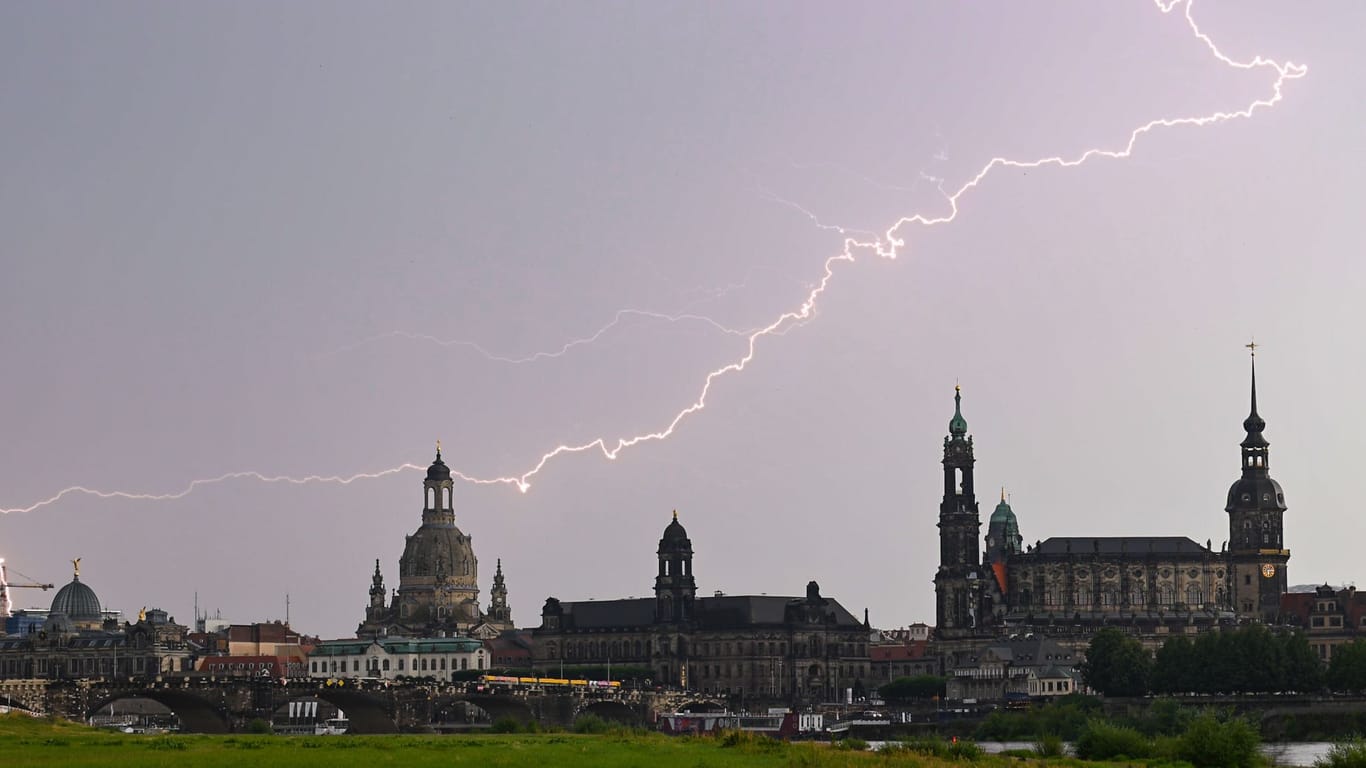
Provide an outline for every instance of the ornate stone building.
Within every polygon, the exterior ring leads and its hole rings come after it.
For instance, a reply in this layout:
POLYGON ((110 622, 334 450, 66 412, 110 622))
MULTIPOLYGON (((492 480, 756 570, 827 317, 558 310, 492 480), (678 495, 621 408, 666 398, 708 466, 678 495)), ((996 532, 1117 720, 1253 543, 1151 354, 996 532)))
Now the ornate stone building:
POLYGON ((1250 414, 1243 423, 1246 435, 1241 444, 1241 475, 1229 490, 1225 509, 1229 523, 1229 540, 1218 550, 1181 536, 1053 537, 1023 548, 1018 519, 1004 496, 990 518, 984 549, 978 550, 980 524, 973 480, 974 446, 961 411, 961 393, 955 393, 955 410, 944 445, 944 494, 939 516, 941 562, 935 577, 937 637, 944 640, 989 636, 1026 629, 1059 634, 1086 633, 1105 624, 1133 627, 1139 634, 1160 634, 1251 620, 1274 622, 1280 620, 1281 597, 1287 590, 1286 564, 1290 555, 1283 542, 1284 495, 1278 483, 1269 476, 1269 445, 1264 436, 1265 422, 1257 412, 1254 358, 1250 414))
POLYGON ((815 581, 808 583, 804 597, 716 595, 697 597, 691 540, 675 514, 660 539, 653 597, 603 601, 563 602, 553 597, 546 599, 540 627, 534 631, 534 668, 549 675, 573 667, 616 665, 649 669, 653 682, 719 695, 742 696, 748 701, 828 701, 879 684, 871 668, 868 648, 871 632, 866 618, 861 622, 833 599, 822 596, 815 581))
POLYGON ((399 586, 390 600, 387 595, 378 559, 375 565, 365 619, 357 629, 357 637, 389 635, 432 637, 461 634, 490 637, 513 627, 500 561, 492 591, 492 605, 488 614, 481 613, 479 605, 478 562, 472 547, 472 539, 456 526, 453 505, 453 482, 450 470, 443 461, 438 447, 436 458, 429 467, 423 484, 424 500, 421 525, 407 540, 400 561, 399 586))
POLYGON ((78 560, 74 562, 73 580, 57 592, 42 624, 29 624, 24 634, 0 635, 0 679, 69 679, 115 677, 150 677, 166 673, 190 671, 192 649, 186 641, 187 627, 177 624, 163 610, 140 610, 137 622, 119 624, 109 612, 102 611, 100 601, 92 588, 80 580, 78 560))

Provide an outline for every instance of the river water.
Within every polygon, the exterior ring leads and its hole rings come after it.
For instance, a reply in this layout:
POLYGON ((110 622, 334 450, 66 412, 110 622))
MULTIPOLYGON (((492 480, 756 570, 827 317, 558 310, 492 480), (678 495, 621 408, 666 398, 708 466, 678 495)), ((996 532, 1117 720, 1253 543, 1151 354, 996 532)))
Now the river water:
MULTIPOLYGON (((1295 742, 1291 743, 1268 743, 1261 746, 1262 753, 1268 757, 1278 766, 1308 767, 1313 765, 1316 760, 1326 755, 1332 745, 1330 742, 1295 742)), ((1006 750, 1033 749, 1035 742, 978 742, 987 753, 998 753, 1006 750)), ((879 747, 885 742, 871 742, 875 749, 879 747)), ((1067 744, 1066 747, 1070 753, 1071 744, 1067 744)))

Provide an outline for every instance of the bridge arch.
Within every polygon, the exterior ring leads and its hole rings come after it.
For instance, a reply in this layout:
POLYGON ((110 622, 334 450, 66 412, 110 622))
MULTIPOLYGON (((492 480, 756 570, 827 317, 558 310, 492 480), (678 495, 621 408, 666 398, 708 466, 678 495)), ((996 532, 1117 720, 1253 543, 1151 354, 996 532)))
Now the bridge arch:
POLYGON ((397 733, 399 729, 394 719, 393 710, 385 700, 361 690, 323 687, 314 690, 291 692, 290 699, 315 698, 328 702, 344 712, 349 720, 348 733, 365 734, 382 734, 397 733))
POLYGON ((678 708, 678 712, 695 713, 710 713, 727 711, 727 707, 722 703, 708 699, 697 699, 685 703, 678 708))
POLYGON ((638 709, 620 701, 601 700, 599 701, 586 702, 575 712, 575 719, 587 715, 594 715, 606 721, 632 726, 644 725, 644 719, 638 709))
POLYGON ((140 698, 155 701, 167 707, 179 718, 181 733, 228 733, 231 729, 230 718, 225 709, 189 691, 148 689, 142 690, 133 689, 115 692, 92 703, 84 718, 87 722, 106 706, 123 699, 140 698))
POLYGON ((487 713, 491 722, 496 722, 501 719, 511 718, 522 724, 526 724, 536 719, 535 714, 527 703, 515 697, 474 695, 461 697, 464 701, 477 707, 487 713))
POLYGON ((22 699, 13 697, 7 694, 0 694, 0 707, 4 707, 15 710, 19 710, 26 713, 35 713, 36 711, 27 702, 22 699))

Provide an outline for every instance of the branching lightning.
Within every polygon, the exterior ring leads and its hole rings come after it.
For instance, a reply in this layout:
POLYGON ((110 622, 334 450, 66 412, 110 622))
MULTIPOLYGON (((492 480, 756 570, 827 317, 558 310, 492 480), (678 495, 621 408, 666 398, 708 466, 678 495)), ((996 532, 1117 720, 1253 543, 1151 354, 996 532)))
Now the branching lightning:
MULTIPOLYGON (((960 210, 960 200, 999 168, 1032 169, 1053 166, 1070 169, 1096 158, 1122 159, 1130 157, 1139 139, 1158 128, 1199 127, 1244 118, 1280 103, 1285 82, 1305 76, 1307 67, 1289 62, 1282 63, 1259 56, 1249 61, 1237 61, 1224 54, 1207 34, 1201 31, 1192 14, 1193 0, 1153 0, 1160 12, 1167 14, 1184 4, 1184 18, 1193 35, 1206 46, 1214 58, 1225 65, 1240 70, 1266 69, 1276 73, 1270 94, 1237 111, 1220 111, 1201 116, 1154 119, 1132 130, 1119 149, 1090 148, 1072 157, 1056 156, 1027 160, 993 157, 971 178, 946 197, 947 211, 941 215, 912 214, 898 219, 879 236, 868 239, 851 238, 845 230, 835 227, 844 237, 841 251, 825 259, 822 276, 797 307, 783 313, 764 326, 744 333, 747 345, 743 356, 706 374, 697 397, 656 431, 619 438, 599 438, 586 442, 560 445, 541 456, 531 468, 518 475, 483 478, 452 472, 467 482, 482 485, 507 484, 526 492, 532 479, 553 460, 563 455, 597 451, 609 460, 617 458, 625 449, 670 437, 684 420, 705 408, 714 383, 727 375, 742 372, 754 358, 761 338, 778 335, 813 317, 818 301, 831 284, 837 265, 855 262, 858 255, 868 255, 894 261, 906 246, 907 231, 913 224, 927 228, 954 222, 960 210)), ((205 480, 195 480, 178 493, 150 494, 99 491, 76 486, 27 507, 3 509, 0 513, 29 512, 55 503, 71 494, 138 500, 170 500, 182 498, 201 486, 248 478, 270 483, 349 483, 362 479, 376 478, 419 467, 409 463, 381 471, 347 476, 311 476, 300 478, 269 476, 256 472, 236 472, 205 480)), ((610 324, 588 339, 572 341, 558 352, 504 361, 519 362, 559 355, 606 332, 627 310, 623 310, 610 324)), ((816 223, 828 229, 833 225, 816 223)))
POLYGON ((669 314, 645 310, 627 308, 616 311, 612 320, 588 335, 572 339, 554 351, 539 351, 519 357, 514 357, 495 354, 477 342, 465 340, 444 340, 432 335, 398 331, 375 335, 335 350, 332 355, 341 354, 387 338, 400 338, 431 343, 444 347, 465 347, 473 350, 490 361, 512 364, 522 364, 561 357, 577 347, 594 343, 620 324, 624 318, 635 316, 675 323, 686 322, 698 322, 709 326, 722 334, 740 337, 746 337, 753 333, 753 329, 732 329, 704 315, 691 313, 669 314))

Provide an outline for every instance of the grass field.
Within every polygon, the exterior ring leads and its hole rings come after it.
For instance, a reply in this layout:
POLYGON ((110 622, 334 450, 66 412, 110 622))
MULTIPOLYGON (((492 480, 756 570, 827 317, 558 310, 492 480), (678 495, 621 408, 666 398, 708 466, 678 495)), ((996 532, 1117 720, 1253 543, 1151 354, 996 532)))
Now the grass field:
MULTIPOLYGON (((588 766, 608 768, 839 768, 865 766, 926 766, 930 768, 969 764, 989 768, 1043 766, 1044 760, 984 756, 968 764, 914 753, 885 754, 837 749, 826 744, 786 743, 738 734, 720 738, 674 738, 650 733, 624 732, 600 735, 528 734, 436 736, 414 735, 374 736, 287 737, 263 735, 135 735, 101 731, 76 724, 11 714, 0 716, 0 766, 11 768, 34 766, 73 768, 83 766, 298 766, 302 768, 330 768, 386 766, 536 766, 546 768, 588 766)), ((1051 765, 1079 764, 1073 760, 1052 760, 1051 765)))

